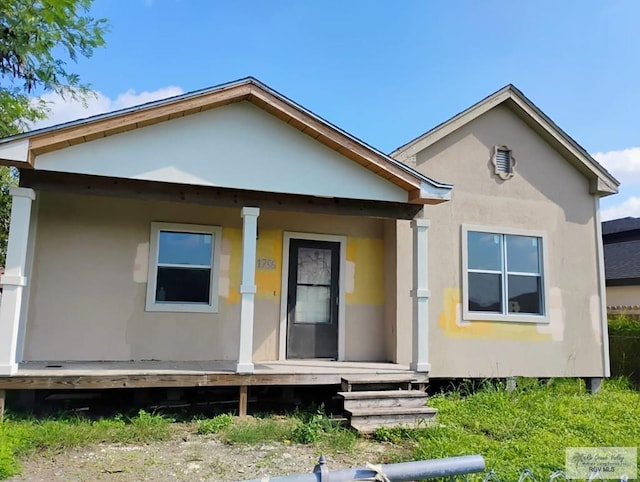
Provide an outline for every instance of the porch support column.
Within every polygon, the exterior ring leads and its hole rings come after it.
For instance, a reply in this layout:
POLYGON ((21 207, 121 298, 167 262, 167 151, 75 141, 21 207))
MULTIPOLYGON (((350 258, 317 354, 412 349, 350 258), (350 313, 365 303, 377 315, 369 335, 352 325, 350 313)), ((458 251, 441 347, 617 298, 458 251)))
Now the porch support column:
POLYGON ((5 271, 0 280, 3 285, 3 292, 0 304, 0 375, 14 375, 18 369, 17 346, 23 298, 23 289, 27 285, 26 270, 26 263, 32 202, 35 200, 35 190, 28 188, 21 188, 15 187, 10 189, 12 203, 5 271))
POLYGON ((239 355, 236 369, 236 373, 253 373, 254 367, 252 362, 254 313, 254 300, 257 289, 255 283, 256 250, 257 236, 257 220, 260 210, 255 207, 242 207, 242 214, 243 221, 242 278, 240 287, 241 303, 239 355))
POLYGON ((411 369, 420 372, 430 372, 430 366, 428 359, 428 313, 430 292, 428 288, 428 234, 429 220, 423 219, 414 219, 411 223, 413 234, 413 288, 411 292, 413 300, 413 343, 411 369))

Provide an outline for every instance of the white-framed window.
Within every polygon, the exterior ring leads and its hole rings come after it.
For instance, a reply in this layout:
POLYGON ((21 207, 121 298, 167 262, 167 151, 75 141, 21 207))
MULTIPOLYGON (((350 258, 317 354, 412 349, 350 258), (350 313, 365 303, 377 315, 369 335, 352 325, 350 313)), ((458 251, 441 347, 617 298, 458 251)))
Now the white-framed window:
POLYGON ((463 292, 463 319, 470 320, 532 322, 548 322, 548 312, 546 304, 546 285, 545 272, 546 254, 545 233, 511 229, 480 227, 463 225, 462 230, 463 292))
POLYGON ((218 307, 218 285, 219 257, 222 231, 221 227, 171 223, 151 222, 149 270, 148 274, 146 311, 187 312, 216 312, 218 307))

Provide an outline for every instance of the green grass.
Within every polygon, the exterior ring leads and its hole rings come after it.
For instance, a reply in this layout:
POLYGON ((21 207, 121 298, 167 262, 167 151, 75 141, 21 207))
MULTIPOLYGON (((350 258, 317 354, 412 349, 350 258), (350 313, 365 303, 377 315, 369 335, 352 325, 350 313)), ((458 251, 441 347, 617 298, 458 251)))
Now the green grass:
POLYGON ((640 322, 628 316, 622 314, 608 317, 608 326, 610 335, 633 335, 640 336, 640 322))
POLYGON ((10 413, 0 425, 0 479, 7 478, 19 472, 20 468, 19 459, 36 452, 55 453, 68 449, 98 443, 145 443, 168 439, 170 435, 170 420, 162 416, 150 414, 141 409, 138 415, 130 418, 118 416, 108 419, 90 420, 85 418, 64 416, 57 419, 13 418, 10 413))
MULTIPOLYGON (((437 427, 417 431, 395 429, 379 432, 378 438, 395 443, 410 443, 412 450, 403 459, 427 459, 461 455, 480 454, 485 457, 487 468, 495 470, 501 480, 517 480, 523 469, 531 469, 538 480, 547 480, 553 471, 565 469, 565 448, 588 446, 638 446, 640 442, 640 393, 633 390, 625 380, 613 380, 605 382, 601 394, 588 395, 581 380, 554 380, 548 385, 541 385, 535 380, 521 379, 515 391, 509 392, 490 382, 474 393, 466 394, 462 391, 433 396, 429 404, 439 409, 437 427)), ((468 480, 482 480, 481 476, 472 476, 468 480)))
MULTIPOLYGON (((524 469, 531 469, 537 480, 546 480, 553 471, 565 469, 565 448, 585 446, 640 446, 640 394, 623 379, 606 380, 598 395, 589 395, 580 379, 556 379, 545 385, 530 379, 519 379, 517 388, 509 393, 500 383, 488 382, 478 388, 471 385, 431 397, 429 404, 439 409, 437 426, 416 430, 404 428, 380 429, 370 443, 385 443, 393 446, 385 454, 385 462, 439 458, 461 455, 481 454, 485 457, 487 469, 493 469, 501 480, 517 480, 524 469)), ((82 418, 37 419, 8 417, 0 426, 0 480, 19 472, 19 459, 36 452, 55 453, 70 448, 98 443, 143 443, 168 439, 172 433, 171 420, 142 411, 134 418, 117 417, 93 421, 82 418)), ((224 415, 197 421, 194 430, 201 435, 212 435, 229 444, 297 443, 310 444, 327 455, 355 450, 357 435, 329 419, 321 409, 284 416, 271 415, 240 418, 224 415)), ((468 476, 469 481, 482 480, 483 475, 468 476)))
POLYGON ((357 437, 355 432, 342 426, 328 417, 324 412, 324 407, 306 412, 297 412, 288 416, 270 415, 238 418, 225 414, 209 419, 199 420, 197 424, 197 432, 204 435, 209 434, 217 434, 223 442, 230 444, 243 444, 252 445, 273 442, 304 444, 313 444, 325 453, 347 452, 355 446, 357 437))
POLYGON ((237 419, 230 425, 221 431, 222 440, 230 444, 254 444, 270 442, 282 442, 286 440, 291 440, 296 424, 295 419, 287 417, 267 416, 263 418, 259 417, 250 417, 237 419))

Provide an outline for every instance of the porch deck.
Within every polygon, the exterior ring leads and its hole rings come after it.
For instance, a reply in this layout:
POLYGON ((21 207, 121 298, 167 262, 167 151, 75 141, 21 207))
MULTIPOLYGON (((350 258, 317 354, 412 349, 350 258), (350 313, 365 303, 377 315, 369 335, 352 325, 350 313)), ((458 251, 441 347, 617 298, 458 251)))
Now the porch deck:
POLYGON ((0 390, 17 389, 87 389, 214 386, 293 385, 338 385, 345 376, 360 376, 385 378, 411 375, 416 383, 425 383, 428 379, 427 374, 411 371, 407 365, 378 362, 350 362, 319 360, 289 360, 255 363, 255 372, 250 374, 239 374, 235 372, 236 361, 203 361, 177 362, 155 361, 92 362, 63 361, 55 362, 25 362, 20 364, 17 374, 10 376, 0 376, 0 390))

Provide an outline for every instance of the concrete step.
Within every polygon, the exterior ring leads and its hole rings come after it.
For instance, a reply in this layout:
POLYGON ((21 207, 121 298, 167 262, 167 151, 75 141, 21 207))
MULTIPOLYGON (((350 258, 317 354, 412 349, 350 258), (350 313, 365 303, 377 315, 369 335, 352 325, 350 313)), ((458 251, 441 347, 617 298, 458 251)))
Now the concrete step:
POLYGON ((338 395, 344 399, 344 410, 371 408, 392 407, 417 408, 426 406, 427 393, 417 390, 387 390, 383 391, 363 391, 339 392, 338 395))
POLYGON ((435 422, 437 413, 436 409, 430 407, 412 408, 405 409, 384 407, 376 409, 356 409, 347 411, 350 415, 350 421, 351 427, 361 432, 370 433, 382 427, 386 427, 405 426, 411 428, 424 428, 435 422))

